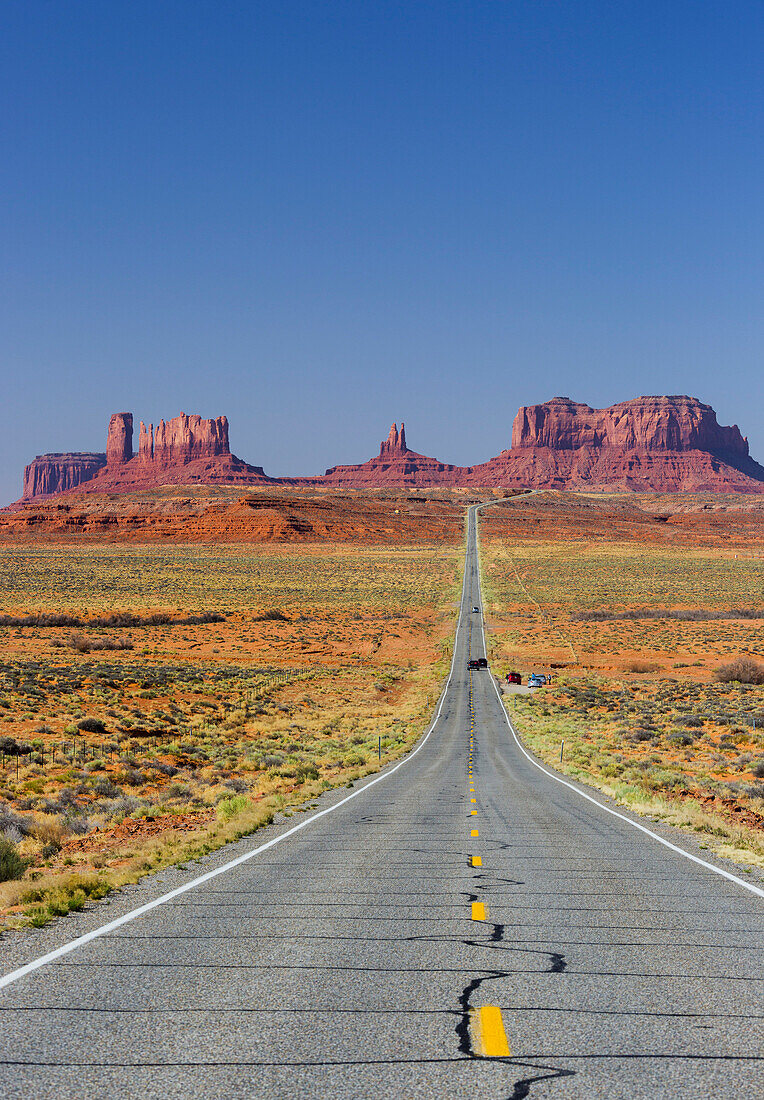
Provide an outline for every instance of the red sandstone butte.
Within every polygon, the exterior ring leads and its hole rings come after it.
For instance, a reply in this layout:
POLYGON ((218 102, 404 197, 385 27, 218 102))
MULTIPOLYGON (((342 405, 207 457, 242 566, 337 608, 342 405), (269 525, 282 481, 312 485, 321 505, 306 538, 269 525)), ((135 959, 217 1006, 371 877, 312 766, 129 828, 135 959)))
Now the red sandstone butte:
POLYGON ((75 488, 92 479, 106 465, 106 455, 102 453, 52 453, 35 457, 33 462, 26 466, 24 471, 22 500, 39 499, 75 488))
POLYGON ((251 466, 230 453, 227 417, 205 419, 196 414, 188 415, 182 412, 179 416, 159 423, 156 429, 140 424, 138 455, 133 455, 133 417, 131 413, 115 413, 109 421, 106 455, 71 454, 38 456, 25 470, 23 501, 54 495, 87 485, 87 492, 106 492, 151 489, 168 484, 209 484, 264 485, 272 482, 260 467, 251 466))
POLYGON ((458 485, 464 468, 445 464, 436 459, 421 455, 409 449, 406 443, 405 426, 401 423, 400 432, 394 422, 386 439, 381 443, 379 454, 365 463, 353 465, 342 465, 329 468, 323 477, 315 482, 341 487, 458 485))
POLYGON ((564 397, 520 409, 514 421, 511 447, 483 464, 466 467, 451 465, 410 450, 403 425, 393 424, 377 455, 364 463, 330 467, 322 477, 270 479, 260 467, 251 466, 230 453, 227 417, 208 419, 183 413, 155 427, 140 422, 138 455, 132 452, 133 419, 130 413, 117 413, 110 419, 106 454, 55 454, 39 456, 25 469, 23 502, 86 486, 87 493, 150 489, 169 484, 293 485, 362 488, 406 486, 483 487, 524 487, 597 490, 724 492, 764 492, 764 469, 750 457, 747 441, 736 426, 719 426, 713 408, 683 395, 642 397, 599 410, 564 397))
POLYGON ((747 440, 736 427, 719 426, 713 409, 694 398, 681 395, 643 397, 598 410, 561 396, 543 404, 521 408, 514 421, 511 448, 480 466, 471 467, 467 482, 474 486, 527 486, 572 489, 625 489, 630 490, 764 492, 764 469, 750 457, 747 440))

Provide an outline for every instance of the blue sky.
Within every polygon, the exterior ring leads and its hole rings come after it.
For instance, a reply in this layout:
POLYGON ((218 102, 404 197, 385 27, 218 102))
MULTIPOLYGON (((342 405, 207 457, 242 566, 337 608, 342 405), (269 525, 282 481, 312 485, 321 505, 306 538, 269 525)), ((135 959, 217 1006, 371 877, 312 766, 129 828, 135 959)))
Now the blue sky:
POLYGON ((491 0, 487 2, 300 2, 5 0, 0 9, 0 192, 0 315, 3 424, 0 433, 0 500, 19 496, 23 464, 42 451, 104 449, 107 416, 123 408, 154 422, 182 410, 230 417, 232 450, 273 474, 306 473, 371 456, 392 420, 406 419, 410 446, 454 463, 480 462, 508 446, 516 407, 562 394, 598 406, 646 393, 690 393, 716 406, 721 423, 737 422, 764 461, 764 229, 761 198, 764 175, 764 4, 751 2, 491 0))

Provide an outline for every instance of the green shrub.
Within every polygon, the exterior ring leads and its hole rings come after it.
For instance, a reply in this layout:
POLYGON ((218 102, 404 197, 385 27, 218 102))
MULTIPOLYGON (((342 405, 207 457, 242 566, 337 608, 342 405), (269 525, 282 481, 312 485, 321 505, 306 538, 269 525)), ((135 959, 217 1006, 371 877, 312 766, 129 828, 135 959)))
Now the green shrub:
POLYGON ((19 854, 16 845, 7 837, 0 835, 0 882, 15 880, 22 877, 26 868, 26 862, 19 854))
POLYGON ((242 795, 239 795, 222 799, 217 806, 217 815, 220 821, 227 823, 231 821, 233 817, 251 807, 252 803, 248 798, 242 795))

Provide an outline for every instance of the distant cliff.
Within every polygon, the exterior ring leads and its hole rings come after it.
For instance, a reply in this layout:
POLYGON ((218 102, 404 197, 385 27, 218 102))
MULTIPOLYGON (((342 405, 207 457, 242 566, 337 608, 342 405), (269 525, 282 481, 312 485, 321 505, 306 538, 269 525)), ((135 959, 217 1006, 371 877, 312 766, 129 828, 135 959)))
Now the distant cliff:
POLYGON ((542 404, 520 408, 513 425, 511 448, 471 471, 469 484, 545 486, 559 488, 616 488, 667 491, 764 491, 764 469, 750 457, 747 441, 736 426, 719 426, 714 409, 694 398, 683 396, 646 396, 597 410, 562 396, 542 404))
POLYGON ((151 489, 164 484, 192 483, 267 484, 271 481, 260 467, 251 466, 230 453, 227 416, 208 419, 183 413, 156 426, 140 424, 138 454, 133 453, 133 415, 124 412, 111 415, 107 433, 106 454, 71 454, 38 456, 25 470, 22 500, 33 500, 85 486, 93 492, 151 489))
POLYGON ((38 456, 30 464, 25 467, 23 479, 23 500, 30 500, 47 496, 72 489, 92 479, 106 464, 106 455, 101 453, 55 453, 38 456))
POLYGON ((749 456, 748 442, 736 426, 719 426, 714 409, 694 398, 683 396, 646 396, 599 410, 563 397, 520 409, 514 421, 510 448, 478 466, 457 467, 409 449, 404 425, 393 424, 377 455, 365 462, 331 467, 320 477, 269 478, 260 466, 252 466, 230 453, 227 417, 208 419, 183 413, 155 427, 140 422, 138 454, 133 453, 133 414, 117 413, 110 418, 105 454, 54 454, 39 456, 24 470, 24 502, 80 488, 90 493, 150 489, 169 484, 205 484, 324 486, 368 488, 390 486, 518 487, 712 492, 764 492, 764 469, 749 456))

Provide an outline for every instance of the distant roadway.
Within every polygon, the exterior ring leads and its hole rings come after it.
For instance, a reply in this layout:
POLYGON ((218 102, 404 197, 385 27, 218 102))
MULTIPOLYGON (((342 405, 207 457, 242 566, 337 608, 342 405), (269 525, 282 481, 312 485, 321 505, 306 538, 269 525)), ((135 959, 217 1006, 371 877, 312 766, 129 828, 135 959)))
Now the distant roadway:
POLYGON ((474 509, 470 510, 464 587, 452 671, 430 732, 409 756, 377 777, 322 797, 313 813, 297 815, 207 858, 194 869, 166 871, 77 916, 0 940, 0 1097, 49 1097, 508 1098, 538 1097, 634 1100, 749 1098, 764 1096, 762 881, 714 860, 674 833, 637 818, 535 763, 514 738, 489 671, 467 673, 467 658, 485 653, 478 568, 474 509))

